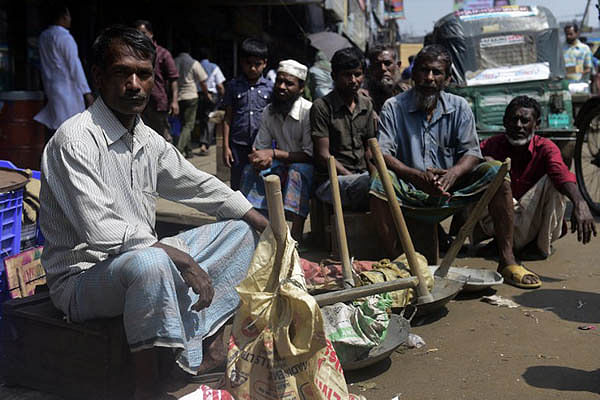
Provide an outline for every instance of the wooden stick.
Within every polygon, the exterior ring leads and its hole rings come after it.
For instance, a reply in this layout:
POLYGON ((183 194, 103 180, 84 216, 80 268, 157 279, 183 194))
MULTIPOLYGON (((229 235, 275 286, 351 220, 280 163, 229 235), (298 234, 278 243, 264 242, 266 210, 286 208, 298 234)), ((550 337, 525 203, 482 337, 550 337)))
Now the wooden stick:
POLYGON ((336 231, 338 243, 338 247, 342 264, 342 271, 344 283, 344 288, 353 288, 355 286, 350 259, 344 220, 342 206, 341 197, 336 166, 336 161, 334 156, 330 156, 328 160, 328 164, 330 183, 331 188, 336 225, 336 231))
POLYGON ((282 196, 280 180, 277 175, 270 175, 265 178, 265 186, 270 224, 278 245, 285 243, 286 234, 288 229, 285 218, 282 196))
POLYGON ((417 288, 418 298, 418 303, 424 303, 433 302, 433 296, 430 294, 425 282, 424 273, 419 266, 413 244, 411 239, 399 204, 382 154, 376 138, 372 138, 368 140, 371 152, 375 159, 377 169, 383 185, 394 222, 403 248, 407 256, 408 263, 413 276, 417 276, 419 280, 417 288))
POLYGON ((323 306, 333 304, 339 302, 351 301, 360 298, 386 292, 409 288, 415 288, 418 284, 418 278, 413 276, 408 278, 402 278, 387 282, 382 282, 354 288, 350 289, 345 289, 332 292, 319 294, 314 296, 319 306, 323 306))
POLYGON ((445 277, 449 270, 451 264, 454 260, 467 236, 471 233, 475 225, 478 221, 491 200, 501 185, 506 174, 510 169, 511 162, 510 158, 506 158, 497 174, 490 183, 482 196, 479 200, 466 221, 461 228, 457 236, 446 253, 439 267, 435 272, 435 276, 445 277))
POLYGON ((265 178, 265 187, 270 224, 277 244, 274 267, 273 265, 273 271, 265 287, 273 289, 278 283, 285 246, 288 228, 286 222, 284 212, 280 180, 277 175, 270 175, 265 178))

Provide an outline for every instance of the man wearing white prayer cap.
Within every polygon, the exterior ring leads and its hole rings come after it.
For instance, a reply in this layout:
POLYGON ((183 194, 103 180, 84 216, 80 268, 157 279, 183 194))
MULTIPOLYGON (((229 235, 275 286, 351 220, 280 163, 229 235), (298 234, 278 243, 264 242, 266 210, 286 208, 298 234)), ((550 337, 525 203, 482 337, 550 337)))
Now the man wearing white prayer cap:
POLYGON ((243 171, 241 181, 241 190, 256 209, 266 212, 267 206, 263 181, 263 177, 270 174, 277 174, 281 180, 286 217, 292 221, 292 235, 295 240, 301 241, 304 223, 309 210, 310 189, 312 185, 314 168, 312 164, 313 145, 310 133, 310 109, 313 103, 301 97, 308 69, 306 66, 294 60, 283 60, 279 64, 270 104, 264 109, 259 131, 253 145, 253 152, 248 156, 250 163, 243 171))

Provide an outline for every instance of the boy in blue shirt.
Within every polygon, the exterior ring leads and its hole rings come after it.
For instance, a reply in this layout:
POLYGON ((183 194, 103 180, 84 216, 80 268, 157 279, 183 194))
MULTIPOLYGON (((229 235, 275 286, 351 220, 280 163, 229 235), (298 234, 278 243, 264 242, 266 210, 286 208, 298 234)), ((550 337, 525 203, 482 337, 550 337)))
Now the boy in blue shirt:
POLYGON ((239 190, 242 170, 249 163, 248 156, 252 151, 252 145, 259 129, 262 111, 269 102, 273 86, 271 81, 263 77, 262 73, 267 63, 268 50, 266 44, 256 39, 247 39, 241 44, 240 55, 240 64, 243 74, 230 81, 227 85, 223 104, 225 108, 225 116, 223 134, 223 157, 225 165, 231 168, 231 174, 230 183, 233 190, 239 190))

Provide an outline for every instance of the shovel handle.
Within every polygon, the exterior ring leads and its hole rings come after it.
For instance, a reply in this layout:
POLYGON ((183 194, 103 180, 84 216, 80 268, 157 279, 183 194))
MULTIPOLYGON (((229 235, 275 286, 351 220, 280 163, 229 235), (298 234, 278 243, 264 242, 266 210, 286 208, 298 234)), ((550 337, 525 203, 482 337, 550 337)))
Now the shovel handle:
POLYGON ((313 296, 319 306, 324 306, 340 302, 352 301, 364 297, 386 292, 416 287, 418 283, 418 279, 415 277, 409 277, 386 282, 381 282, 349 289, 343 289, 328 293, 324 293, 313 296))
POLYGON ((507 172, 510 170, 511 162, 511 158, 506 158, 501 167, 498 173, 492 180, 472 211, 470 212, 469 216, 459 231, 458 235, 452 243, 441 262, 439 267, 435 272, 435 276, 445 277, 450 269, 451 264, 454 260, 467 236, 471 233, 475 225, 479 220, 484 211, 502 183, 507 172))
POLYGON ((351 288, 355 286, 350 259, 346 233, 342 207, 341 197, 336 166, 336 161, 334 156, 330 156, 328 160, 328 165, 330 182, 336 226, 336 233, 338 241, 338 246, 340 254, 344 284, 344 288, 351 288))
POLYGON ((277 175, 269 175, 264 179, 270 225, 277 243, 278 251, 284 247, 288 228, 287 226, 284 212, 280 180, 277 175))
POLYGON ((417 288, 419 299, 419 303, 432 302, 433 298, 426 285, 424 274, 419 265, 411 238, 393 187, 391 179, 388 173, 387 167, 376 138, 372 138, 368 140, 372 155, 374 156, 377 169, 383 185, 394 222, 403 248, 407 256, 408 263, 413 276, 417 276, 419 281, 417 288))

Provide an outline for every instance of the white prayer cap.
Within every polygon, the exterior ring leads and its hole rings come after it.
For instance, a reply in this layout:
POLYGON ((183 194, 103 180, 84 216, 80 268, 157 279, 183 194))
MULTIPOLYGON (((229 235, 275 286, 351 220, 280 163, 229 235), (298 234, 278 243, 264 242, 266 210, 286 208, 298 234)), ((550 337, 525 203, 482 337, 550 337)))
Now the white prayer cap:
POLYGON ((294 60, 290 59, 288 60, 284 60, 280 62, 278 67, 277 72, 283 72, 294 76, 303 81, 306 80, 307 70, 306 66, 294 60))

